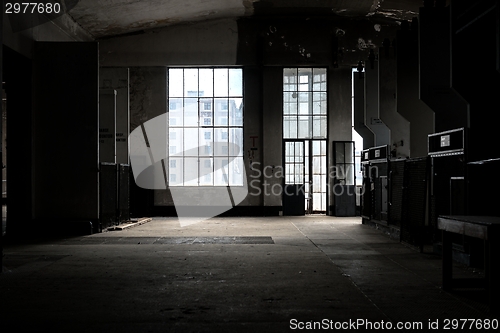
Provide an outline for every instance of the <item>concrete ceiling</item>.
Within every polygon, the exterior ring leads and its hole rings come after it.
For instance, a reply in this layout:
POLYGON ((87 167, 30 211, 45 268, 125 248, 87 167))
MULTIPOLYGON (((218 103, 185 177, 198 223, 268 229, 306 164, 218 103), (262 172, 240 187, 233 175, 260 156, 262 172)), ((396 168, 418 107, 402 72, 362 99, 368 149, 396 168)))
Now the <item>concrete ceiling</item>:
MULTIPOLYGON (((422 0, 80 0, 69 12, 75 21, 96 38, 105 38, 183 23, 189 23, 203 20, 249 16, 315 15, 354 18, 367 18, 373 20, 392 20, 396 22, 403 20, 408 20, 417 15, 418 9, 422 4, 422 0)), ((66 0, 66 2, 75 2, 75 0, 66 0)))

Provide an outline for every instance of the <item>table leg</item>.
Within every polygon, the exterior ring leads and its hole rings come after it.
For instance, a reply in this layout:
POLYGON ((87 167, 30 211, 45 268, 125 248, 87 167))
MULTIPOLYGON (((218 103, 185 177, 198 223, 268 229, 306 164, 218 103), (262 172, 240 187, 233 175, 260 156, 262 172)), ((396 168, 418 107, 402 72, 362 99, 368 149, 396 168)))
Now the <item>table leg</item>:
POLYGON ((443 290, 448 290, 452 289, 452 240, 451 233, 447 232, 443 230, 442 233, 442 271, 443 277, 442 286, 443 290))
POLYGON ((500 246, 498 243, 500 239, 490 232, 491 237, 486 241, 487 257, 487 262, 485 262, 485 275, 489 298, 490 313, 496 315, 500 314, 500 288, 499 284, 500 280, 500 270, 499 263, 495 261, 497 261, 500 256, 499 249, 500 251, 500 246))

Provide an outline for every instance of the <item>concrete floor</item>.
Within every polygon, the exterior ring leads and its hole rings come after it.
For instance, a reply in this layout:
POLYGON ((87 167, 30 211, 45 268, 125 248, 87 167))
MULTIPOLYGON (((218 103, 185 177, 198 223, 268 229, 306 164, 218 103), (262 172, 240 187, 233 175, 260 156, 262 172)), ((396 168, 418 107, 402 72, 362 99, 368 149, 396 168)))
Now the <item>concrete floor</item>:
MULTIPOLYGON (((245 218, 216 218, 182 228, 175 218, 155 218, 152 222, 130 229, 42 243, 5 246, 4 271, 0 276, 0 327, 3 332, 288 332, 299 327, 299 322, 330 320, 333 328, 361 319, 359 329, 372 325, 396 325, 399 321, 411 325, 422 323, 424 329, 437 319, 440 330, 450 318, 477 319, 491 318, 480 291, 468 291, 448 293, 441 290, 441 257, 428 253, 421 253, 389 238, 373 228, 361 224, 360 218, 337 218, 321 216, 301 217, 245 218)), ((481 277, 481 272, 455 264, 454 276, 481 277)))

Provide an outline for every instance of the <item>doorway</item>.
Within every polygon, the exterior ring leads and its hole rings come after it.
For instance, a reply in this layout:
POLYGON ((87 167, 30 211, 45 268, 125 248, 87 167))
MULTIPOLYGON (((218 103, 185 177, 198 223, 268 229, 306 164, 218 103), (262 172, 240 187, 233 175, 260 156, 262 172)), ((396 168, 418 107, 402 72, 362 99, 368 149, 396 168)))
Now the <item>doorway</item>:
POLYGON ((283 188, 283 215, 289 215, 322 214, 326 214, 327 200, 327 148, 326 140, 284 140, 284 158, 283 156, 285 174, 283 188))

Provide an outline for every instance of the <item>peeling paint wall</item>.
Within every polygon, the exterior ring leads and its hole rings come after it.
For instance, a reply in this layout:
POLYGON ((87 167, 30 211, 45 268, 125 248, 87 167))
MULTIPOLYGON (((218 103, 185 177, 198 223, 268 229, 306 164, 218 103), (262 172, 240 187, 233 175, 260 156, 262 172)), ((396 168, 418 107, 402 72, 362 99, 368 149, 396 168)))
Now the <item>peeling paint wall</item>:
MULTIPOLYGON (((167 69, 164 67, 134 67, 130 69, 130 131, 150 120, 167 112, 167 89, 166 85, 167 79, 167 69)), ((173 205, 173 200, 169 190, 154 190, 154 205, 173 205)), ((135 193, 149 190, 138 190, 134 182, 130 189, 135 193)), ((165 134, 165 141, 167 136, 165 134)))

